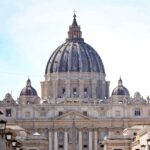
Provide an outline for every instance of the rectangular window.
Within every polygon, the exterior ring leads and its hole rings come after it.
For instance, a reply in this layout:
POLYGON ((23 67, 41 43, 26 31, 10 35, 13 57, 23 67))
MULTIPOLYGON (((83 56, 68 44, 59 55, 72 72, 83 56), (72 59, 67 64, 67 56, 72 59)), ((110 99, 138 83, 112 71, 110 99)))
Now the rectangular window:
POLYGON ((88 96, 88 89, 86 88, 84 88, 84 98, 87 98, 88 96))
POLYGON ((75 97, 76 99, 77 95, 77 89, 75 88, 73 88, 73 97, 75 97))
POLYGON ((115 113, 115 115, 116 117, 120 117, 120 111, 118 109, 115 113))
POLYGON ((59 148, 63 148, 63 145, 59 145, 59 148))
POLYGON ((106 135, 107 135, 105 131, 101 130, 99 130, 99 140, 103 140, 106 135))
POLYGON ((88 91, 87 88, 84 88, 84 92, 87 92, 88 91))
POLYGON ((103 111, 104 111, 104 107, 100 107, 100 110, 103 111))
POLYGON ((62 90, 62 94, 65 94, 66 90, 64 87, 62 90))
POLYGON ((83 115, 86 116, 87 116, 87 111, 83 111, 83 115))
POLYGON ((61 112, 58 112, 59 117, 60 116, 63 115, 63 112, 59 111, 61 112))
POLYGON ((40 116, 43 117, 47 116, 46 115, 46 112, 42 111, 44 112, 40 112, 40 116))
POLYGON ((83 148, 88 148, 88 146, 87 145, 83 145, 83 148))
POLYGON ((6 109, 5 113, 6 111, 6 117, 11 117, 12 116, 12 112, 11 109, 6 109))
POLYGON ((136 117, 137 116, 140 116, 141 115, 140 110, 140 108, 136 108, 134 113, 136 117))
POLYGON ((73 88, 73 93, 76 93, 77 91, 77 89, 75 88, 73 88))
POLYGON ((25 112, 25 117, 30 117, 31 113, 30 115, 30 112, 25 112))

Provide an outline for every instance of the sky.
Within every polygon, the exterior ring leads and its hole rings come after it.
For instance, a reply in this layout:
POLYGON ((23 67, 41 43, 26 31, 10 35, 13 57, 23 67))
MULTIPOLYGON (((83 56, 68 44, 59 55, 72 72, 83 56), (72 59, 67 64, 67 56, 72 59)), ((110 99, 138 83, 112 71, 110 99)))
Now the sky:
POLYGON ((82 34, 85 42, 91 45, 99 54, 104 64, 106 73, 106 80, 110 81, 110 96, 113 89, 117 86, 119 77, 121 76, 124 85, 129 91, 131 96, 133 97, 135 92, 139 91, 145 99, 150 93, 150 52, 150 0, 71 0, 0 0, 0 101, 4 98, 6 93, 12 93, 13 98, 17 99, 29 76, 32 82, 32 86, 37 90, 39 97, 41 94, 40 85, 40 81, 44 81, 44 75, 46 64, 53 51, 66 40, 69 25, 71 25, 73 18, 73 10, 76 9, 77 21, 81 28, 82 34))

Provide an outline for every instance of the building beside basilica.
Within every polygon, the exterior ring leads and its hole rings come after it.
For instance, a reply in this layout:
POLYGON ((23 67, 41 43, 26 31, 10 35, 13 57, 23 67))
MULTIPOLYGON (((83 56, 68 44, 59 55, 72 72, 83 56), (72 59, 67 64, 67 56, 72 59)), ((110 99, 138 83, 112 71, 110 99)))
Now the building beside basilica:
POLYGON ((111 150, 127 150, 131 149, 130 147, 132 135, 129 137, 124 134, 124 129, 129 128, 135 125, 150 124, 150 108, 149 99, 143 99, 139 92, 136 92, 133 97, 131 97, 127 88, 123 86, 123 82, 121 78, 118 80, 118 84, 113 90, 111 95, 109 95, 109 84, 110 82, 105 79, 106 75, 104 66, 102 60, 96 50, 84 41, 80 27, 77 23, 75 13, 73 17, 73 22, 71 26, 69 26, 68 37, 65 42, 58 47, 51 55, 47 63, 45 71, 45 80, 41 82, 41 98, 39 97, 37 92, 32 86, 30 78, 27 80, 26 85, 21 91, 18 99, 14 100, 11 94, 7 93, 4 99, 0 103, 0 110, 4 113, 2 117, 6 120, 8 125, 17 125, 25 129, 26 133, 22 141, 23 145, 23 149, 28 150, 100 150, 104 149, 111 150))

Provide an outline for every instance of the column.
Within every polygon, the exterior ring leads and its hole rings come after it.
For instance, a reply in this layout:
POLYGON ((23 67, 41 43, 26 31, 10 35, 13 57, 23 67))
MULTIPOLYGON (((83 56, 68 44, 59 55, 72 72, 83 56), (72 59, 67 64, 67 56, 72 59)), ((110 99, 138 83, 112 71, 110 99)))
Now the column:
POLYGON ((106 87, 105 83, 102 83, 102 98, 103 98, 107 97, 105 96, 106 94, 105 95, 106 87))
POLYGON ((58 98, 58 80, 55 80, 55 97, 58 98))
POLYGON ((55 82, 57 81, 53 80, 52 82, 53 93, 53 97, 55 100, 56 96, 55 92, 56 86, 55 82))
POLYGON ((89 130, 89 150, 92 150, 92 130, 89 130))
POLYGON ((79 80, 79 97, 82 98, 84 97, 84 81, 83 80, 79 80))
POLYGON ((94 79, 92 82, 92 98, 96 98, 97 97, 96 94, 96 81, 94 79))
POLYGON ((79 130, 79 150, 82 150, 82 145, 83 147, 82 142, 82 132, 83 131, 79 130))
POLYGON ((68 150, 68 135, 67 131, 65 131, 64 138, 64 150, 68 150))
POLYGON ((47 150, 52 150, 52 133, 53 132, 49 131, 49 149, 47 150))
MULTIPOLYGON (((41 98, 44 99, 45 93, 44 94, 45 88, 44 82, 41 82, 41 98)), ((47 96, 47 93, 46 94, 47 96)))
POLYGON ((69 98, 71 97, 71 86, 70 88, 71 84, 70 86, 70 80, 67 80, 66 83, 66 97, 69 98))
POLYGON ((54 131, 54 150, 58 150, 58 140, 57 131, 54 131))
POLYGON ((110 82, 108 80, 106 83, 106 96, 108 99, 109 95, 109 90, 110 82))
POLYGON ((94 133, 94 150, 97 150, 97 146, 99 145, 97 145, 98 139, 97 130, 95 130, 94 133))

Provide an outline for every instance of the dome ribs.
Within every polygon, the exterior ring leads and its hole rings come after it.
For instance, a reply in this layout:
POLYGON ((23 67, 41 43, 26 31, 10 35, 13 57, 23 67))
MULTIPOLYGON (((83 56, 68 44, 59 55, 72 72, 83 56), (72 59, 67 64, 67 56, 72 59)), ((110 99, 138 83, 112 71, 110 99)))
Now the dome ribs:
POLYGON ((100 72, 104 72, 105 74, 105 71, 103 63, 100 57, 96 51, 89 45, 87 45, 91 48, 89 49, 92 49, 92 53, 95 59, 97 66, 97 67, 96 71, 97 69, 96 73, 97 71, 100 72))
POLYGON ((89 72, 92 72, 93 70, 93 65, 90 52, 89 51, 89 46, 86 44, 84 44, 84 49, 88 57, 89 65, 89 72))
POLYGON ((83 68, 83 72, 91 72, 91 68, 90 70, 91 66, 91 62, 89 58, 90 57, 87 51, 86 52, 86 48, 83 46, 86 44, 80 44, 81 49, 80 47, 80 49, 84 52, 82 52, 83 57, 82 58, 82 62, 84 66, 83 68))
POLYGON ((70 48, 68 56, 68 70, 66 71, 70 72, 71 70, 71 60, 72 52, 73 42, 69 42, 70 46, 69 44, 70 48))
POLYGON ((58 63, 59 69, 59 71, 62 72, 67 72, 68 70, 68 57, 69 49, 68 51, 69 42, 66 42, 65 45, 64 50, 63 48, 62 53, 59 64, 58 63))
POLYGON ((71 70, 69 71, 74 72, 79 72, 79 58, 78 51, 76 43, 73 42, 72 47, 71 60, 71 70))
POLYGON ((50 72, 50 67, 52 63, 53 62, 50 62, 52 58, 53 56, 54 58, 54 54, 57 52, 55 51, 59 48, 57 48, 52 54, 49 59, 47 65, 46 64, 45 74, 50 72))
POLYGON ((101 59, 97 52, 89 45, 83 42, 68 42, 70 41, 66 42, 57 48, 48 61, 46 68, 45 74, 55 72, 96 72, 105 73, 104 67, 101 59))
POLYGON ((77 45, 78 54, 79 58, 78 56, 79 60, 79 71, 82 72, 83 70, 83 62, 81 61, 85 58, 82 58, 82 51, 81 51, 79 43, 76 43, 77 45))
POLYGON ((61 46, 58 47, 58 48, 56 49, 55 55, 54 55, 53 59, 51 59, 53 61, 51 62, 51 66, 50 66, 50 72, 57 72, 58 71, 57 69, 58 69, 58 64, 57 63, 58 63, 58 60, 57 59, 58 58, 58 54, 61 49, 64 46, 64 44, 61 45, 61 46), (57 58, 56 58, 57 57, 57 58))

